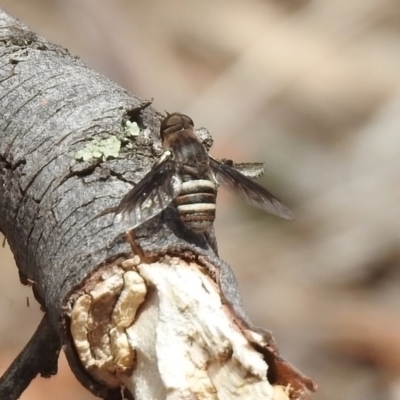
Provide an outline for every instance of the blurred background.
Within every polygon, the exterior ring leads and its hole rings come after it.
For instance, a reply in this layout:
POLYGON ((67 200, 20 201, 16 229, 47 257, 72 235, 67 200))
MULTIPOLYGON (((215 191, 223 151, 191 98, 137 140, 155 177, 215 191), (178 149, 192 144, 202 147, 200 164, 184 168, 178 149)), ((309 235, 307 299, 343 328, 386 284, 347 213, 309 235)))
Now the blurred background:
MULTIPOLYGON (((249 314, 254 324, 273 330, 283 356, 320 385, 315 399, 400 400, 400 2, 395 0, 218 0, 187 1, 123 0, 0 0, 0 6, 43 36, 67 48, 93 68, 143 98, 154 98, 154 106, 160 110, 188 113, 198 126, 207 127, 214 137, 213 155, 239 161, 265 161, 267 171, 261 182, 293 209, 297 219, 291 223, 261 213, 220 191, 216 225, 220 254, 234 269, 249 314)), ((6 368, 32 335, 42 315, 29 289, 21 286, 8 247, 0 249, 0 373, 6 368)), ((21 399, 95 399, 75 381, 62 357, 59 375, 49 380, 36 379, 21 399)))

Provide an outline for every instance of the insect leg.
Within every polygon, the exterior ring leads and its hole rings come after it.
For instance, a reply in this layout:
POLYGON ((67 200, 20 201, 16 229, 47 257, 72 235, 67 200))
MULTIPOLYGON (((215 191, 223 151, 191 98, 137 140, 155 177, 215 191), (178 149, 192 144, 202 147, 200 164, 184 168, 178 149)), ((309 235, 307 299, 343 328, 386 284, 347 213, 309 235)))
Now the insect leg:
POLYGON ((150 262, 150 258, 146 256, 142 248, 136 239, 135 235, 133 230, 128 230, 125 232, 126 238, 131 247, 132 251, 134 255, 138 255, 141 261, 145 263, 146 263, 150 262))

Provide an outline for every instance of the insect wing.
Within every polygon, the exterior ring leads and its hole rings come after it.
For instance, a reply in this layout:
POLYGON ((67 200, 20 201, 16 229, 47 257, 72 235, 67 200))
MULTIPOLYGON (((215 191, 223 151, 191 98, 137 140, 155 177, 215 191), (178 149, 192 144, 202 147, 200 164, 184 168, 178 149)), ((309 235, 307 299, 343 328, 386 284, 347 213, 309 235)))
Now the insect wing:
POLYGON ((242 199, 249 204, 257 207, 285 219, 293 219, 292 212, 285 206, 273 195, 266 189, 262 186, 248 178, 238 171, 226 164, 220 162, 210 157, 210 165, 211 167, 217 182, 219 184, 229 191, 242 199))
POLYGON ((175 167, 173 161, 167 157, 150 170, 145 176, 122 200, 116 212, 115 223, 123 223, 126 229, 133 229, 155 216, 167 208, 174 199, 179 194, 181 187, 181 181, 175 172, 175 167))
POLYGON ((253 179, 261 177, 265 172, 265 165, 266 164, 257 162, 251 163, 237 163, 232 161, 232 160, 223 158, 225 159, 220 159, 216 161, 227 165, 228 165, 246 177, 249 178, 253 179))

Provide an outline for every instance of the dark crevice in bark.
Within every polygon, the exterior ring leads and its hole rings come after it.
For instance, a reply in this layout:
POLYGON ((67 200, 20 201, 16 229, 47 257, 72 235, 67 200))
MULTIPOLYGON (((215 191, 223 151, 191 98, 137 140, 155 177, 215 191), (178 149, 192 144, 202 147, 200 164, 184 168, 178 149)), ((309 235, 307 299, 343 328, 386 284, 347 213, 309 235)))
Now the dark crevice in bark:
POLYGON ((110 175, 119 179, 120 181, 128 183, 132 185, 133 184, 135 184, 135 182, 133 182, 130 180, 125 178, 124 175, 125 174, 119 173, 111 169, 109 171, 110 175))
POLYGON ((147 100, 143 100, 141 104, 139 106, 135 107, 129 108, 126 110, 122 120, 124 122, 128 121, 137 123, 140 129, 144 129, 145 125, 141 114, 142 111, 151 105, 153 99, 149 99, 147 100))
POLYGON ((91 160, 87 162, 82 162, 77 164, 71 168, 71 173, 67 176, 69 177, 62 182, 61 182, 60 186, 67 180, 71 178, 72 177, 79 177, 81 178, 92 175, 96 169, 100 166, 101 166, 101 161, 98 159, 94 159, 96 160, 91 160))
POLYGON ((26 160, 24 159, 19 160, 17 163, 13 163, 9 162, 6 158, 1 155, 0 156, 0 162, 4 163, 3 169, 4 168, 13 171, 17 170, 20 166, 22 166, 26 164, 26 160))

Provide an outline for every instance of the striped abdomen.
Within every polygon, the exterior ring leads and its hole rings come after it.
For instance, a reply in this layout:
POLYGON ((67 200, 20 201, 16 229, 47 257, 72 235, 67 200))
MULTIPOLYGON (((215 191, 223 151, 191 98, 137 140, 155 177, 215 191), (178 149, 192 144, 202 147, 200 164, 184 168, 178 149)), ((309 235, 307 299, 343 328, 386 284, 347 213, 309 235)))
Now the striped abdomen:
POLYGON ((210 228, 213 223, 215 218, 216 200, 216 185, 211 180, 199 179, 194 179, 183 182, 181 191, 175 202, 181 221, 190 229, 197 233, 201 233, 210 228))

